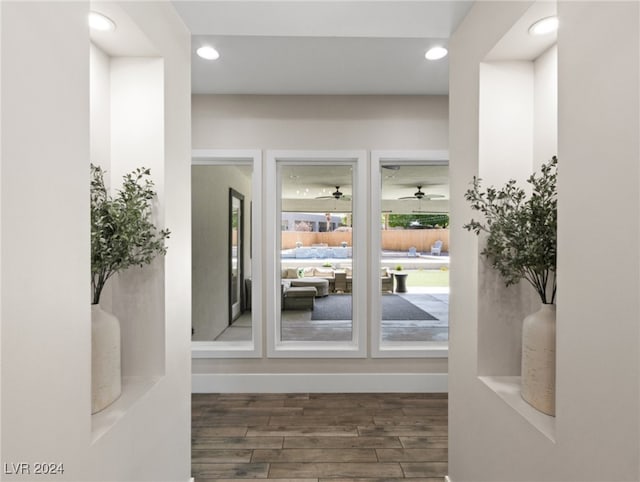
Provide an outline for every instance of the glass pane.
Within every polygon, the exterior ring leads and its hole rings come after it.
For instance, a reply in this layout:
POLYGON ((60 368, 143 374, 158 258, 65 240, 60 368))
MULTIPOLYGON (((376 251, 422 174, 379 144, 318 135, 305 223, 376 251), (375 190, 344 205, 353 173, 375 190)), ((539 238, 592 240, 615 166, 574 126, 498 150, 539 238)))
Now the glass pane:
POLYGON ((448 341, 449 264, 449 217, 448 213, 449 197, 448 166, 410 165, 383 165, 381 169, 382 190, 380 286, 381 290, 382 342, 437 342, 448 341))
POLYGON ((352 210, 352 168, 349 164, 331 165, 301 165, 281 164, 279 168, 281 184, 281 252, 280 256, 281 290, 281 341, 303 341, 350 342, 352 338, 352 296, 354 248, 352 242, 353 215, 352 210))
POLYGON ((244 199, 243 195, 231 188, 229 189, 230 200, 230 223, 229 228, 230 232, 229 245, 230 260, 229 273, 230 304, 231 308, 230 325, 242 314, 242 258, 244 245, 243 240, 243 230, 241 229, 243 217, 244 199))
POLYGON ((252 167, 243 165, 201 165, 192 167, 192 321, 194 341, 252 341, 251 295, 250 210, 251 201, 252 167))

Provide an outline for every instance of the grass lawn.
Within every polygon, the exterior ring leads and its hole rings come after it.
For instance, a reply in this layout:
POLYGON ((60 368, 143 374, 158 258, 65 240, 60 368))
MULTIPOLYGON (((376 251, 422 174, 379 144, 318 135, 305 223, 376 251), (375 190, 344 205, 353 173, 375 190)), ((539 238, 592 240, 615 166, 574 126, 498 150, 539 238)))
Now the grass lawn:
POLYGON ((418 270, 404 270, 408 273, 407 282, 407 286, 439 287, 449 287, 449 270, 431 269, 420 269, 418 270))

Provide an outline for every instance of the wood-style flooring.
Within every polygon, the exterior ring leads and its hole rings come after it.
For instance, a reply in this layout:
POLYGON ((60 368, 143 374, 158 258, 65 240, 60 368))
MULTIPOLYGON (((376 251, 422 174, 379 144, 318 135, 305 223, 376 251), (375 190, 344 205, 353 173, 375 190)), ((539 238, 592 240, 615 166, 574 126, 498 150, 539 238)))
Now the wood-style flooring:
POLYGON ((403 481, 442 482, 447 472, 447 394, 415 394, 193 394, 192 399, 192 474, 198 482, 206 482, 245 479, 269 479, 275 481, 331 482, 348 481, 362 482, 403 481))

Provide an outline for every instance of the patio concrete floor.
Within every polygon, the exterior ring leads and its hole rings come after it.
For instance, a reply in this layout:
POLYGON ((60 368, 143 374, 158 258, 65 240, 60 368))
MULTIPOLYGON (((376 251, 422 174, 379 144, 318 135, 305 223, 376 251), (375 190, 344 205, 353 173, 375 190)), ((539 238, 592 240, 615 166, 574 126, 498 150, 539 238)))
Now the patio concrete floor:
MULTIPOLYGON (((448 341, 448 323, 449 289, 445 287, 408 287, 409 293, 398 294, 428 313, 434 316, 436 320, 421 321, 411 320, 382 321, 382 333, 383 341, 448 341)), ((282 341, 349 341, 351 337, 351 320, 311 320, 311 310, 287 310, 282 312, 282 341)), ((246 341, 251 340, 251 316, 248 312, 243 315, 217 337, 216 341, 246 341)))

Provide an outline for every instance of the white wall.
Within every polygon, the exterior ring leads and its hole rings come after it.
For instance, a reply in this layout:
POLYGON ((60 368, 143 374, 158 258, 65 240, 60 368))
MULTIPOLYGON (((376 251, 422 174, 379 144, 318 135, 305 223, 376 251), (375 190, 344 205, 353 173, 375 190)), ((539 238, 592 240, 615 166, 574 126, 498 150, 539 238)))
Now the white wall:
MULTIPOLYGON (((154 201, 153 218, 155 224, 161 229, 165 226, 164 215, 165 198, 164 191, 164 144, 165 140, 164 119, 164 63, 161 57, 119 57, 110 58, 110 161, 107 168, 112 191, 121 188, 123 175, 141 167, 149 168, 157 197, 154 201)), ((122 371, 124 376, 144 376, 163 375, 165 370, 164 269, 164 257, 158 257, 145 267, 132 267, 111 279, 113 313, 120 321, 122 338, 125 342, 122 346, 122 371)))
MULTIPOLYGON (((111 112, 110 101, 111 97, 110 72, 110 57, 101 49, 91 42, 90 49, 90 117, 90 159, 93 164, 108 167, 111 156, 110 142, 111 138, 111 112)), ((109 178, 104 180, 108 182, 109 178)))
MULTIPOLYGON (((111 87, 105 75, 107 62, 103 53, 92 51, 100 60, 92 73, 103 72, 90 93, 89 72, 88 2, 1 3, 2 39, 2 205, 1 297, 2 301, 2 462, 56 461, 64 464, 65 472, 56 480, 188 481, 190 472, 190 332, 190 272, 184 259, 190 259, 189 190, 190 139, 189 120, 189 35, 168 2, 122 4, 118 11, 139 25, 164 59, 164 98, 163 169, 166 173, 164 214, 173 234, 164 270, 165 302, 161 310, 165 328, 161 346, 166 355, 161 369, 164 374, 140 397, 123 405, 126 393, 113 415, 116 421, 96 434, 96 417, 90 416, 90 378, 89 189, 88 162, 92 156, 112 157, 108 91, 111 87), (90 109, 103 110, 90 130, 90 109), (98 95, 90 104, 90 94, 98 95)), ((3 480, 34 480, 30 477, 3 475, 3 480)))
MULTIPOLYGON (((197 149, 244 149, 248 148, 271 149, 394 149, 399 150, 420 149, 446 150, 448 146, 448 98, 442 96, 220 96, 194 95, 192 112, 193 147, 197 149)), ((193 359, 193 372, 199 374, 218 374, 251 373, 266 374, 293 373, 384 373, 441 374, 447 372, 447 359, 424 359, 419 363, 409 359, 269 359, 264 357, 259 359, 193 359)))
MULTIPOLYGON (((154 360, 148 367, 161 367, 144 371, 162 375, 158 382, 132 407, 125 417, 94 445, 101 447, 97 453, 107 454, 114 459, 102 456, 97 462, 110 480, 187 480, 190 473, 190 291, 191 284, 189 264, 184 262, 191 257, 190 234, 190 202, 189 193, 190 169, 190 36, 169 2, 124 2, 117 5, 139 28, 156 50, 158 59, 147 62, 137 62, 134 68, 141 68, 148 72, 162 72, 161 84, 164 88, 163 111, 157 111, 158 119, 148 125, 135 125, 131 127, 152 142, 153 153, 139 150, 139 158, 129 160, 135 166, 151 162, 159 198, 157 210, 164 219, 163 225, 171 230, 167 256, 158 261, 165 271, 161 288, 154 284, 153 290, 164 290, 164 307, 157 320, 160 325, 164 317, 163 333, 154 335, 155 351, 162 337, 164 363, 154 360), (162 125, 163 139, 160 146, 153 141, 162 125), (113 460, 125 461, 125 467, 113 460)), ((134 145, 129 153, 141 148, 134 145)), ((137 102, 151 102, 137 98, 137 102)), ((138 300, 138 304, 144 305, 144 301, 138 300)))
POLYGON ((501 185, 513 178, 523 181, 530 175, 533 146, 534 102, 533 90, 534 82, 533 74, 534 70, 532 62, 522 61, 485 62, 480 66, 479 133, 479 175, 486 184, 501 185))
MULTIPOLYGON (((2 84, 2 187, 1 235, 2 323, 2 461, 24 462, 51 460, 65 462, 65 473, 59 480, 79 480, 89 470, 85 458, 90 425, 89 193, 87 160, 89 153, 89 66, 87 26, 75 20, 86 18, 87 2, 37 3, 2 2, 2 11, 2 84), (76 453, 81 446, 83 454, 76 453)), ((24 476, 7 477, 2 480, 24 480, 24 476)))
POLYGON ((561 302, 558 307, 558 428, 566 452, 557 454, 560 461, 563 456, 571 460, 563 472, 577 480, 640 480, 638 463, 640 415, 639 391, 640 344, 639 308, 640 184, 640 135, 640 5, 636 2, 568 2, 559 4, 559 19, 566 27, 558 33, 558 83, 559 175, 558 264, 561 302), (599 263, 595 272, 587 264, 594 259, 593 243, 585 237, 595 219, 609 219, 616 228, 605 240, 613 248, 607 251, 606 263, 599 263), (596 29, 615 47, 614 51, 593 36, 596 29), (602 320, 613 320, 603 335, 602 320))
POLYGON ((193 149, 215 148, 310 149, 353 149, 360 148, 383 149, 446 149, 448 145, 447 113, 448 105, 447 96, 238 96, 194 95, 193 100, 193 149))
MULTIPOLYGON (((638 316, 639 268, 638 264, 640 179, 638 170, 639 58, 637 3, 591 2, 560 2, 558 9, 561 27, 558 38, 559 247, 558 258, 559 281, 555 442, 550 440, 478 379, 479 321, 481 314, 478 293, 488 277, 475 276, 479 256, 478 239, 453 225, 450 242, 456 255, 451 261, 450 428, 449 473, 452 481, 619 481, 640 479, 637 457, 639 451, 638 316), (613 247, 604 263, 595 255, 592 239, 593 219, 608 219, 624 229, 614 230, 607 240, 613 247), (617 46, 613 55, 609 45, 617 46), (603 328, 603 320, 612 320, 603 328)), ((452 218, 465 219, 473 215, 462 195, 468 181, 479 171, 479 63, 531 3, 477 2, 450 42, 451 62, 450 100, 452 218)), ((553 154, 553 138, 535 123, 534 157, 553 154)), ((546 97, 537 89, 535 115, 549 115, 545 122, 553 122, 553 87, 546 97)), ((534 66, 537 87, 550 67, 543 55, 534 66)), ((493 311, 497 317, 502 306, 495 304, 493 311)))
MULTIPOLYGON (((89 99, 90 107, 89 111, 90 119, 89 125, 90 131, 90 163, 109 171, 104 177, 105 186, 109 189, 111 185, 110 172, 111 146, 111 107, 110 58, 106 53, 92 42, 90 46, 90 95, 89 99)), ((112 312, 112 283, 107 283, 101 293, 100 304, 107 312, 112 312)))
POLYGON ((558 118, 557 114, 558 96, 558 84, 557 80, 558 68, 558 48, 555 44, 534 61, 534 141, 533 150, 534 168, 538 168, 542 164, 558 153, 558 118))
POLYGON ((244 242, 244 278, 251 278, 251 261, 249 256, 250 226, 251 179, 234 166, 193 166, 191 179, 192 199, 192 239, 193 253, 192 280, 193 284, 192 319, 194 331, 193 340, 201 341, 214 340, 229 324, 228 302, 229 298, 228 274, 229 266, 229 187, 244 195, 244 242))
MULTIPOLYGON (((500 61, 481 63, 480 70, 478 172, 484 186, 503 186, 509 179, 516 179, 521 186, 527 186, 525 182, 532 170, 534 136, 534 63, 527 61, 500 61)), ((506 289, 500 276, 484 257, 479 263, 478 334, 478 375, 516 375, 520 373, 521 344, 521 323, 524 316, 536 309, 535 293, 525 281, 506 289), (496 306, 501 306, 501 310, 496 310, 496 306)))

